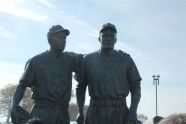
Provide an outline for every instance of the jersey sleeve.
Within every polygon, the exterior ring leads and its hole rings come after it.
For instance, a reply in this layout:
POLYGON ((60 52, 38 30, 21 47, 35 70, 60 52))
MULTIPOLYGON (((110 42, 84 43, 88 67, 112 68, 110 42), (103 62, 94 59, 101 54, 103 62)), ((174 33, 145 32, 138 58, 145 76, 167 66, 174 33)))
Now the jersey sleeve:
POLYGON ((69 54, 71 58, 71 62, 72 66, 71 64, 72 70, 74 72, 75 72, 74 78, 76 79, 74 80, 80 81, 80 75, 81 71, 80 73, 81 69, 81 62, 83 58, 83 55, 81 54, 79 54, 71 52, 69 54))
POLYGON ((32 87, 32 86, 34 83, 35 77, 35 73, 34 64, 32 59, 29 59, 26 64, 24 70, 24 71, 20 79, 19 83, 24 86, 27 87, 32 87))
POLYGON ((138 80, 138 82, 142 80, 137 68, 136 65, 131 57, 129 57, 129 63, 127 73, 128 81, 131 82, 137 82, 138 80))

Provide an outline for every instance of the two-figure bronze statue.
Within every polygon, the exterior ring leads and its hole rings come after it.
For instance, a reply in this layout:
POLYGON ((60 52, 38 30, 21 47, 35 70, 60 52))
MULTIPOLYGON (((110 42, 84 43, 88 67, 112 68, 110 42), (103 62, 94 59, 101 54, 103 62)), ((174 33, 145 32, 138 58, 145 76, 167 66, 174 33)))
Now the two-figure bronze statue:
POLYGON ((74 76, 78 83, 76 90, 77 101, 79 113, 77 116, 77 124, 137 124, 137 109, 141 94, 141 89, 140 84, 141 78, 135 64, 130 55, 120 50, 115 50, 114 47, 117 40, 117 31, 116 26, 110 23, 106 23, 101 28, 99 34, 99 40, 101 47, 98 51, 85 55, 69 52, 64 52, 66 44, 66 38, 71 32, 59 25, 55 25, 50 28, 47 35, 50 48, 51 49, 33 57, 26 62, 25 70, 16 89, 13 99, 13 104, 11 110, 11 116, 13 124, 23 124, 30 119, 39 119, 42 124, 70 124, 70 119, 68 110, 69 102, 71 97, 72 83, 72 72, 76 72, 74 76), (26 87, 30 87, 33 93, 32 96, 34 103, 31 113, 25 113, 26 117, 24 119, 24 113, 19 111, 20 107, 19 104, 24 94, 26 87), (83 111, 85 100, 85 95, 87 86, 91 98, 86 117, 84 117, 83 111), (127 107, 126 98, 130 92, 131 94, 131 103, 129 108, 127 107))

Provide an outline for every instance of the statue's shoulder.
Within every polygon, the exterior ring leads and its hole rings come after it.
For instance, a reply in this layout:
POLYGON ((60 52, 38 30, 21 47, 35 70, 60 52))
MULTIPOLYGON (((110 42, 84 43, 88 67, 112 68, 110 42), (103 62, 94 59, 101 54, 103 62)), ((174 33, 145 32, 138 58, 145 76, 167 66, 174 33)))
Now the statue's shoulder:
POLYGON ((79 58, 83 57, 83 55, 78 53, 72 52, 64 52, 63 54, 71 58, 79 58))
POLYGON ((27 61, 31 62, 38 63, 38 62, 45 61, 45 57, 46 58, 49 56, 48 53, 49 55, 48 51, 47 51, 40 53, 32 57, 27 61))
POLYGON ((44 58, 48 56, 49 54, 49 52, 48 51, 44 51, 44 52, 38 54, 32 57, 31 59, 35 60, 39 60, 44 58))
POLYGON ((44 58, 46 57, 47 53, 47 51, 40 53, 36 55, 29 58, 26 63, 26 66, 30 64, 33 65, 35 65, 39 63, 43 63, 40 61, 45 61, 44 58))
POLYGON ((82 58, 83 60, 83 55, 78 53, 72 52, 66 52, 62 53, 65 55, 65 58, 72 62, 81 62, 82 58))
POLYGON ((126 57, 130 57, 130 54, 121 50, 116 50, 117 53, 122 56, 126 57))
POLYGON ((83 57, 84 59, 95 58, 97 55, 98 57, 99 52, 100 51, 96 51, 86 54, 85 53, 83 57))
POLYGON ((64 55, 65 53, 65 55, 73 57, 74 56, 82 55, 83 54, 79 54, 74 52, 65 51, 67 52, 63 52, 64 55))

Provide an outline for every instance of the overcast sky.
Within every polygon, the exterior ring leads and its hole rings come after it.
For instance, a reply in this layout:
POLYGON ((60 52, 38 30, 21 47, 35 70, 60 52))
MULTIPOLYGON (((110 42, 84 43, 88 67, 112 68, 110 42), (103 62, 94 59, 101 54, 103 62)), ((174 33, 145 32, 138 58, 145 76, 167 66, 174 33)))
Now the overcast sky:
MULTIPOLYGON (((185 78, 186 72, 186 0, 0 0, 0 82, 0 88, 1 88, 10 83, 18 83, 20 77, 23 71, 25 63, 29 58, 46 50, 49 48, 46 35, 49 28, 53 25, 59 24, 70 30, 70 35, 67 39, 66 51, 71 51, 84 54, 98 50, 100 47, 98 40, 98 33, 102 24, 110 22, 116 25, 118 31, 116 49, 120 49, 130 54, 134 60, 138 68, 142 78, 142 97, 139 106, 138 113, 142 113, 150 117, 155 116, 155 87, 152 81, 152 74, 160 74, 160 84, 158 87, 158 99, 159 115, 166 116, 175 112, 186 112, 186 82, 185 78)), ((77 85, 75 82, 73 86, 77 85)))

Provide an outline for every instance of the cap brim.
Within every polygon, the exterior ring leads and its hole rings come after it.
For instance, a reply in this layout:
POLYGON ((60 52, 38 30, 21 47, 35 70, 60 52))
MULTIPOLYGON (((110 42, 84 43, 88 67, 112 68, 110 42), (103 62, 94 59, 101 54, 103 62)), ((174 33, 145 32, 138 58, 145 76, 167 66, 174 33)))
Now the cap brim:
POLYGON ((71 33, 70 32, 68 29, 60 29, 54 32, 55 33, 60 32, 64 32, 67 36, 71 33))
POLYGON ((102 32, 107 29, 111 29, 112 30, 116 33, 117 33, 116 29, 115 29, 112 27, 104 27, 99 31, 102 32))

